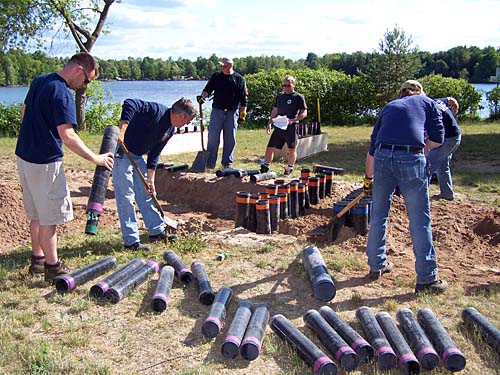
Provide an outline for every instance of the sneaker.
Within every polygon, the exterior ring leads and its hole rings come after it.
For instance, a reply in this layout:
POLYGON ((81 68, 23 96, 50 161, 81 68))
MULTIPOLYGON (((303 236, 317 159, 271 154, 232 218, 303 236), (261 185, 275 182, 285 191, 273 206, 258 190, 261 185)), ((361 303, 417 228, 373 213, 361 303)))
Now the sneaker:
POLYGON ((426 292, 436 293, 437 294, 442 293, 448 289, 448 283, 443 280, 439 279, 429 284, 421 284, 417 283, 415 289, 415 293, 426 292))
POLYGON ((286 167, 284 172, 284 176, 286 177, 290 176, 293 172, 293 168, 286 167))
POLYGON ((28 273, 32 275, 39 274, 43 274, 44 272, 44 263, 45 257, 43 256, 37 256, 31 255, 31 264, 29 268, 28 273))
POLYGON ((150 251, 150 247, 147 246, 139 242, 137 242, 130 245, 124 245, 124 248, 127 250, 134 250, 150 251))
POLYGON ((51 265, 51 264, 44 263, 44 275, 45 281, 53 281, 58 277, 63 276, 69 273, 69 268, 62 262, 60 261, 55 264, 51 265))
POLYGON ((228 164, 226 165, 222 164, 223 169, 231 169, 232 168, 232 164, 228 164))
POLYGON ((164 231, 156 235, 149 235, 149 241, 152 242, 159 242, 161 241, 174 242, 178 240, 178 236, 175 234, 168 234, 164 231))
POLYGON ((263 164, 261 164, 260 169, 260 173, 265 173, 269 172, 269 166, 267 166, 263 164))
POLYGON ((369 277, 371 280, 375 280, 379 279, 382 275, 386 273, 390 273, 394 268, 394 264, 391 262, 387 262, 382 269, 381 269, 377 271, 370 271, 369 273, 369 277))

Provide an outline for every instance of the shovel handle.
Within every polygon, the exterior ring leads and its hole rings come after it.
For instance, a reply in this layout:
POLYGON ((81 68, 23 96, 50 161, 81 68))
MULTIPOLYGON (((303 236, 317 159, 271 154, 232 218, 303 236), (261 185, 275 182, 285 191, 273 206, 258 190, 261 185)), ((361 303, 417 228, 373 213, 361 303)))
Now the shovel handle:
POLYGON ((355 205, 366 195, 365 191, 363 191, 354 199, 339 212, 336 214, 335 219, 337 219, 341 217, 355 205))
MULTIPOLYGON (((120 145, 133 168, 139 176, 143 184, 145 189, 148 190, 148 184, 144 176, 131 156, 128 149, 125 144, 126 143, 121 143, 120 145)), ((160 204, 155 195, 151 195, 154 204, 158 210, 161 216, 164 217, 164 213, 162 208, 160 204)))

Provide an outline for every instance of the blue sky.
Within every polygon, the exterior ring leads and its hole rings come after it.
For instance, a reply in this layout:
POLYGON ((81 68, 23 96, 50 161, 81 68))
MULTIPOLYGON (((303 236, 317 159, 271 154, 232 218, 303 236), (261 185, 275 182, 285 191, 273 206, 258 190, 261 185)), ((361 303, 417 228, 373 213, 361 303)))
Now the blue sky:
MULTIPOLYGON (((293 59, 305 58, 310 51, 322 57, 326 53, 343 52, 351 53, 356 51, 371 52, 376 49, 385 32, 397 26, 402 28, 420 50, 432 52, 445 51, 455 46, 500 47, 500 0, 341 0, 248 0, 244 1, 200 0, 123 0, 112 5, 109 16, 111 34, 100 36, 92 51, 98 58, 121 59, 132 57, 176 58, 181 57, 194 60, 199 56, 208 57, 213 53, 219 56, 238 57, 267 55, 278 55, 293 59)), ((70 55, 75 45, 70 40, 68 50, 60 49, 56 54, 70 55)))

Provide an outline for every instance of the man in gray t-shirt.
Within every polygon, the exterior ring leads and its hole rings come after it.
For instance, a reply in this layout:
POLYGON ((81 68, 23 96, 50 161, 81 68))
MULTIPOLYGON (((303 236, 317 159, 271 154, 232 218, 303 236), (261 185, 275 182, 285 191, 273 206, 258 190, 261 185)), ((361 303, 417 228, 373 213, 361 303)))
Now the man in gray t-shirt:
POLYGON ((261 173, 269 172, 269 167, 274 155, 276 148, 281 149, 286 142, 288 149, 288 156, 287 154, 288 163, 284 173, 285 176, 290 176, 292 172, 297 156, 296 147, 298 139, 297 132, 297 124, 307 116, 307 108, 304 96, 295 91, 295 78, 289 75, 284 78, 283 85, 283 92, 277 95, 271 113, 266 129, 267 134, 271 134, 271 127, 274 123, 275 128, 271 136, 266 149, 265 157, 265 161, 261 166, 261 173), (276 125, 281 122, 280 116, 286 116, 285 123, 282 128, 276 125))

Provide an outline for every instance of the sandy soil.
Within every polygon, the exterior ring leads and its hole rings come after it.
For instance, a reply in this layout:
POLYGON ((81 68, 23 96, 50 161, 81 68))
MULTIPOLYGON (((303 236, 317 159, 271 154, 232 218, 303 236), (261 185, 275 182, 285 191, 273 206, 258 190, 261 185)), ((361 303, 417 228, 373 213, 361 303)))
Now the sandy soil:
MULTIPOLYGON (((500 209, 468 201, 463 195, 454 201, 432 201, 433 233, 438 252, 441 277, 453 282, 459 282, 468 287, 484 286, 490 283, 500 284, 500 209)), ((252 184, 246 176, 241 180, 232 176, 219 178, 212 174, 197 174, 184 172, 170 173, 160 169, 157 173, 157 185, 158 197, 167 215, 178 221, 180 234, 197 233, 215 241, 257 242, 270 236, 255 236, 245 230, 234 231, 234 219, 236 210, 235 195, 236 191, 248 191, 253 193, 264 191, 263 185, 252 184)), ((16 168, 5 160, 0 167, 0 232, 3 239, 0 244, 0 253, 7 253, 19 246, 29 244, 28 223, 24 215, 21 190, 16 175, 11 173, 16 168)), ((274 241, 290 241, 290 236, 301 242, 316 243, 320 248, 331 244, 325 237, 308 235, 325 226, 331 217, 333 203, 359 186, 341 181, 341 176, 335 176, 333 196, 322 199, 318 205, 310 209, 305 216, 295 219, 288 219, 280 224, 280 235, 272 235, 274 241)), ((414 261, 408 227, 408 221, 403 200, 395 196, 392 208, 387 242, 390 256, 396 265, 395 271, 383 279, 389 284, 396 279, 414 279, 414 261)), ((75 220, 59 227, 59 234, 83 231, 86 219, 85 210, 92 181, 93 173, 87 170, 69 169, 66 172, 74 206, 75 220)), ((363 256, 366 242, 366 236, 357 235, 352 228, 342 227, 335 244, 345 253, 358 253, 363 256)), ((104 203, 105 209, 98 226, 120 231, 111 182, 104 203)))

